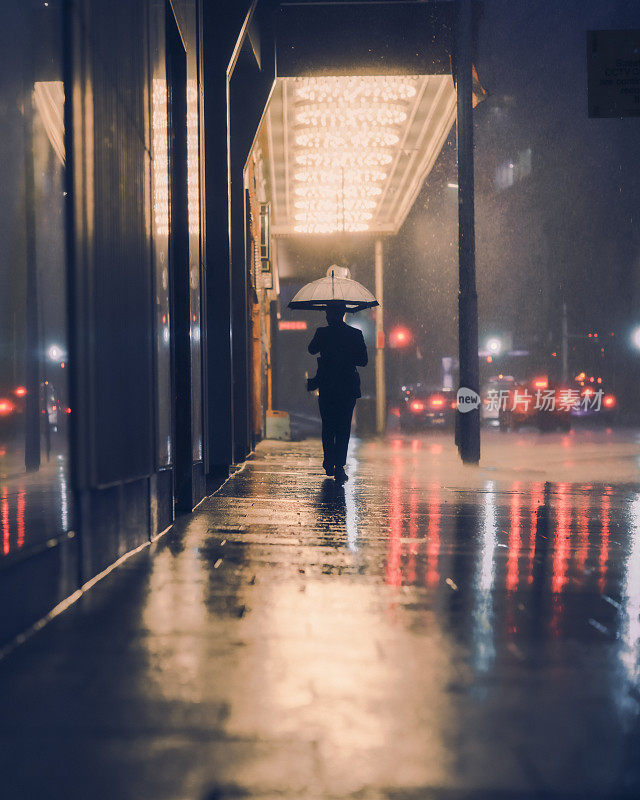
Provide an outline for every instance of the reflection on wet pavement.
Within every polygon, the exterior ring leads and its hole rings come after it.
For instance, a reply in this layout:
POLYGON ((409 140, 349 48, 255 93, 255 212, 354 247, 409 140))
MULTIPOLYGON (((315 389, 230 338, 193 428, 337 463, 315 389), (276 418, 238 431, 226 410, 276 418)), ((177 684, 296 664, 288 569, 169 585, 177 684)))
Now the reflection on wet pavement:
POLYGON ((65 454, 54 454, 49 461, 45 461, 38 471, 29 473, 22 470, 9 475, 1 471, 9 468, 5 459, 0 459, 0 569, 15 558, 34 553, 46 545, 47 540, 62 536, 71 528, 70 511, 70 494, 68 484, 68 460, 65 454))
POLYGON ((78 759, 76 778, 59 777, 60 797, 133 798, 436 798, 632 798, 640 794, 640 486, 637 473, 640 450, 635 433, 613 437, 604 432, 574 437, 487 437, 481 469, 462 467, 447 436, 402 437, 354 445, 349 460, 350 482, 339 488, 322 473, 318 443, 263 443, 245 468, 156 546, 96 587, 84 600, 0 665, 2 708, 0 768, 24 789, 38 789, 37 777, 24 778, 33 751, 38 753, 37 775, 55 767, 59 736, 78 759), (567 446, 578 479, 567 479, 567 446), (615 462, 614 477, 604 481, 606 464, 615 462))

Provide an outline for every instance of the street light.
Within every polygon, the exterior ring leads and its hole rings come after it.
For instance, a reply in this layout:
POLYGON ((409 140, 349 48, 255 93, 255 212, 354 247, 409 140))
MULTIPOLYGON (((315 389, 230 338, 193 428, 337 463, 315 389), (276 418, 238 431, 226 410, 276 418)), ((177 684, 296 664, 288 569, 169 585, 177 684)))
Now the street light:
POLYGON ((631 339, 632 343, 636 349, 640 350, 640 325, 633 330, 631 335, 631 339))
POLYGON ((502 349, 502 341, 496 337, 492 337, 487 340, 486 345, 486 349, 491 356, 495 356, 499 355, 502 349))
POLYGON ((60 363, 64 360, 65 356, 65 352, 59 345, 53 344, 48 348, 47 352, 47 356, 49 360, 55 363, 60 363))

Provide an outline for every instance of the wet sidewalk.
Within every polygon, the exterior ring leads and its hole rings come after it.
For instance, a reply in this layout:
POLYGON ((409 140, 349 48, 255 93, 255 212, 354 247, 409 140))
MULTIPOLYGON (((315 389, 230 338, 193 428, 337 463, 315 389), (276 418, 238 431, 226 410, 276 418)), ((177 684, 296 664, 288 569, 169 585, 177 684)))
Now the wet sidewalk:
POLYGON ((361 800, 458 800, 546 798, 636 798, 640 792, 640 491, 636 478, 638 445, 632 436, 606 442, 549 437, 535 456, 526 437, 488 440, 486 461, 480 470, 461 467, 447 436, 427 435, 367 443, 352 450, 349 481, 342 490, 322 474, 319 442, 262 443, 244 468, 162 540, 124 563, 63 614, 0 663, 0 798, 167 800, 350 798, 361 800), (616 466, 616 483, 605 481, 607 457, 616 466))

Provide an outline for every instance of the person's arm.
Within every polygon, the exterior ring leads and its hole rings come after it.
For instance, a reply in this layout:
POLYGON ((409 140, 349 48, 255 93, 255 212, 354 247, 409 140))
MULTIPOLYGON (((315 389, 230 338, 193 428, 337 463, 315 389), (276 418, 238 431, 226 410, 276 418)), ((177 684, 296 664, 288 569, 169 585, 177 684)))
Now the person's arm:
POLYGON ((359 336, 357 338, 356 348, 355 355, 355 365, 358 366, 365 367, 368 363, 368 355, 366 346, 362 332, 358 331, 359 336))
POLYGON ((321 332, 322 328, 318 328, 315 333, 311 341, 308 346, 308 352, 313 355, 317 354, 321 348, 321 332))

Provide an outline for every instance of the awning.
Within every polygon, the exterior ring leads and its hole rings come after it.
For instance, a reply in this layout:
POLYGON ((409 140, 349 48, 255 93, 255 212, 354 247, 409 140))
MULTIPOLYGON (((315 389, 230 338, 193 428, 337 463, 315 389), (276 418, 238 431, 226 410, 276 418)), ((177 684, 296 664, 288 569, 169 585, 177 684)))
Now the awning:
POLYGON ((275 236, 345 232, 396 233, 406 218, 452 127, 456 113, 456 91, 450 74, 424 75, 335 75, 277 78, 252 150, 261 196, 271 203, 271 231, 275 236))

